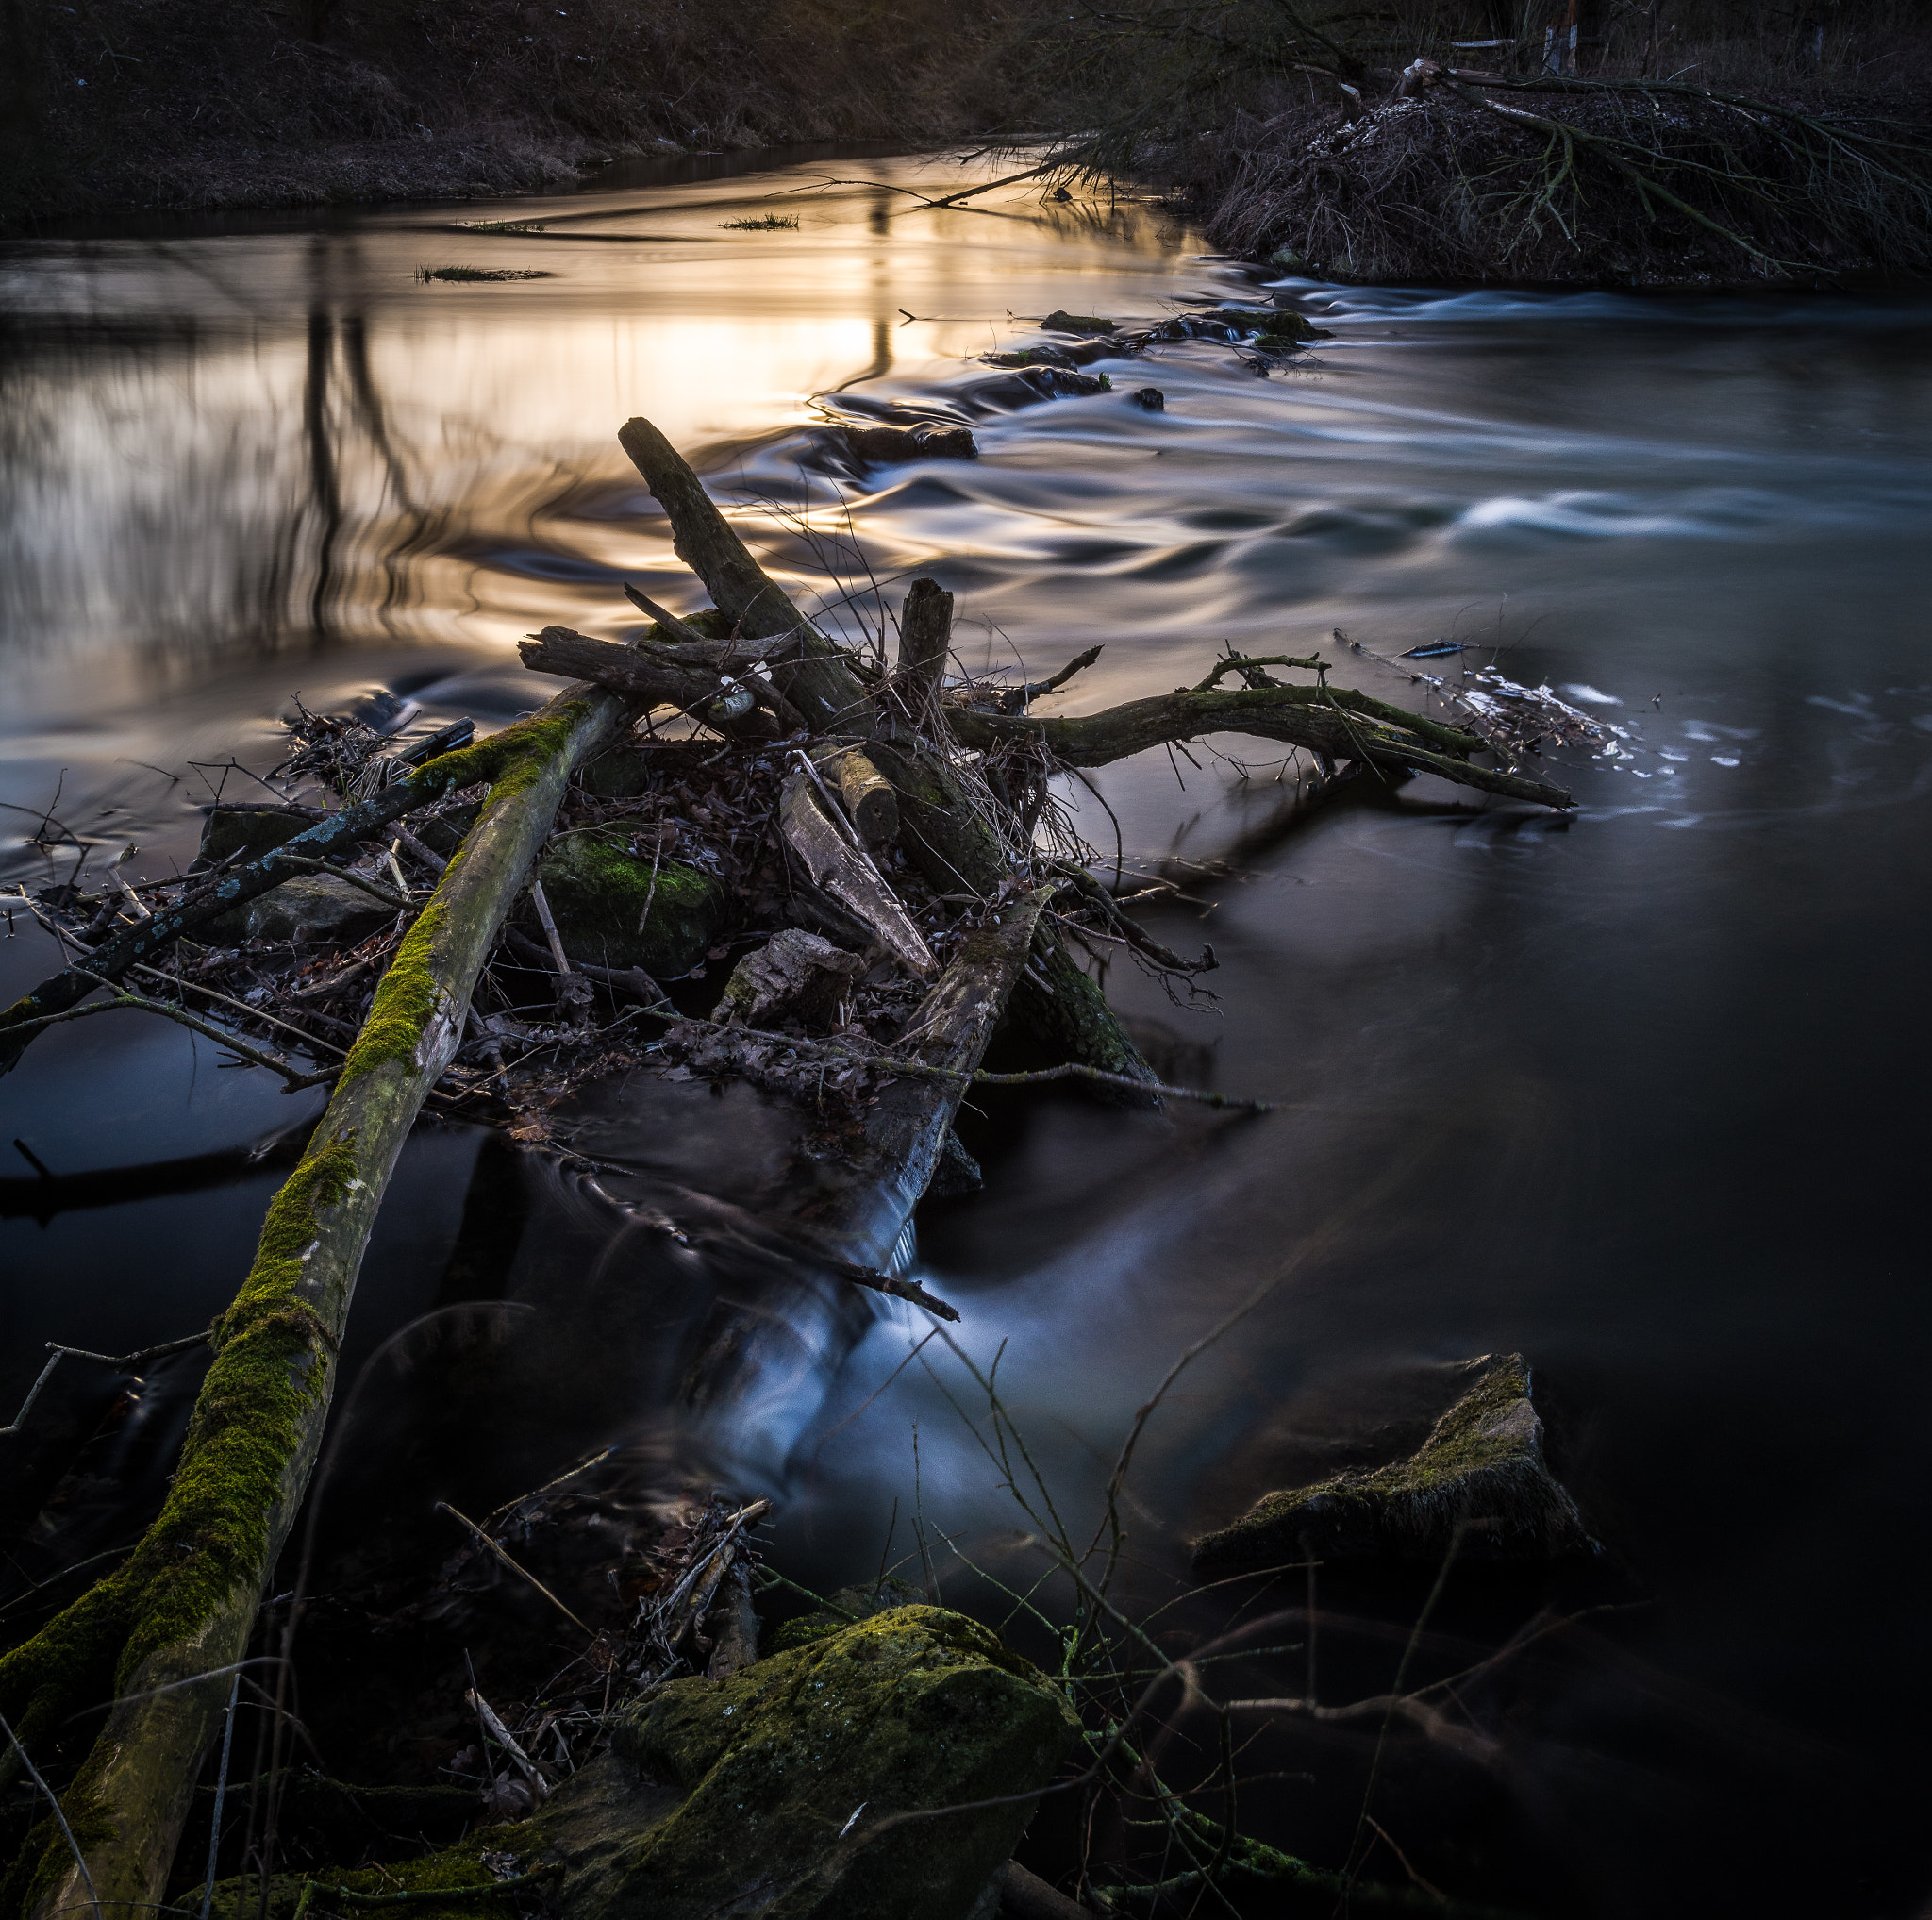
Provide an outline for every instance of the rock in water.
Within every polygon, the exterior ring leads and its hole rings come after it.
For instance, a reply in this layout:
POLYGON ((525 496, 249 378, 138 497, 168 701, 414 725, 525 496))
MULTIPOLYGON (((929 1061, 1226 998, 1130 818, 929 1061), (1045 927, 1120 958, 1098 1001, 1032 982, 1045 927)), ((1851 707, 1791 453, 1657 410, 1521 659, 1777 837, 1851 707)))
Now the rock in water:
POLYGON ((1085 335, 1093 334, 1110 334, 1114 329, 1115 324, 1112 319, 1091 315, 1075 315, 1058 309, 1041 323, 1045 330, 1085 335))
POLYGON ((738 961, 712 1018, 721 1021, 735 1019, 751 1027, 771 1027, 791 1019, 808 1027, 823 1028, 833 1024, 840 1000, 849 996, 855 977, 864 970, 864 961, 816 934, 788 927, 738 961))
POLYGON ((945 426, 924 423, 908 430, 886 426, 848 429, 847 442, 858 458, 871 463, 892 463, 924 459, 977 459, 978 449, 971 430, 964 426, 945 426))
POLYGON ((1487 1559, 1546 1559, 1598 1551, 1571 1495, 1550 1476, 1542 1457, 1542 1424, 1532 1405, 1530 1369, 1521 1355, 1484 1356, 1466 1364, 1471 1383, 1411 1457, 1374 1470, 1342 1472, 1313 1485, 1268 1494, 1234 1524, 1197 1542, 1192 1561, 1197 1571, 1229 1572, 1282 1565, 1310 1554, 1326 1560, 1438 1558, 1446 1551, 1458 1521, 1483 1522, 1464 1535, 1460 1553, 1487 1559))

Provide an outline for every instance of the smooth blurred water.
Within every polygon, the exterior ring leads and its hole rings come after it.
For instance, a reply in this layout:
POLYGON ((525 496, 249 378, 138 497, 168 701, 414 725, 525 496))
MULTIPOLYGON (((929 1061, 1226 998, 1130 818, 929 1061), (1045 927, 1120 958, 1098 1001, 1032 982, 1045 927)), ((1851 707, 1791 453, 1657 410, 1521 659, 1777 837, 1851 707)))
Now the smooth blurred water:
MULTIPOLYGON (((1038 206, 1021 191, 936 214, 895 189, 962 177, 951 162, 821 159, 756 175, 640 174, 574 196, 454 211, 545 223, 541 235, 464 235, 439 207, 59 235, 0 251, 0 471, 6 488, 0 735, 6 877, 44 877, 27 834, 45 806, 154 875, 187 858, 222 760, 269 765, 287 696, 331 707, 384 688, 493 725, 543 694, 515 664, 514 639, 553 620, 613 637, 631 628, 623 579, 682 609, 699 603, 613 433, 643 412, 689 452, 780 569, 861 628, 864 584, 930 572, 959 593, 963 657, 1048 669, 1105 640, 1060 711, 1196 681, 1218 643, 1330 657, 1341 679, 1402 700, 1421 691, 1330 638, 1336 626, 1385 656, 1447 634, 1624 729, 1620 758, 1546 757, 1581 804, 1573 822, 1421 782, 1290 826, 1278 753, 1239 739, 1100 776, 1128 858, 1181 860, 1191 898, 1149 917, 1170 944, 1214 942, 1216 1004, 1185 1010, 1119 965, 1115 999, 1211 1051, 1216 1084, 1284 1103, 1264 1122, 1180 1117, 1174 1132, 1071 1100, 991 1100, 963 1128, 990 1174, 984 1195, 927 1210, 924 1257, 1035 1446, 1069 1510, 1088 1516, 1126 1423, 1176 1355, 1272 1278, 1276 1291, 1185 1374, 1141 1444, 1134 1515, 1147 1596, 1185 1566, 1178 1544, 1271 1485, 1323 1407, 1407 1362, 1520 1348, 1536 1364, 1570 1482, 1611 1551, 1613 1600, 1522 1686, 1479 1805, 1424 1772, 1389 1816, 1396 1839, 1457 1891, 1558 1913, 1907 1913, 1920 1896, 1925 1503, 1924 968, 1932 712, 1924 573, 1932 512, 1926 299, 1663 298, 1283 285, 1336 338, 1267 379, 1205 342, 1111 366, 1116 394, 1010 409, 972 359, 1054 308, 1142 320, 1249 284, 1149 204, 1038 206), (858 474, 827 447, 829 420, 969 418, 981 459, 858 474), (421 284, 415 268, 454 262, 544 269, 516 284, 421 284), (795 213, 797 231, 730 232, 723 221, 795 213)), ((520 1432, 532 1456, 652 1422, 665 1390, 655 1354, 704 1315, 715 1279, 622 1266, 611 1210, 571 1181, 438 1127, 408 1155, 358 1302, 359 1352, 420 1312, 504 1296, 608 1331, 593 1390, 533 1392, 520 1432)), ((800 1578, 848 1578, 908 1551, 912 1510, 1013 1578, 1015 1511, 942 1390, 976 1402, 961 1366, 900 1316, 828 1336, 818 1307, 797 1313, 796 1377, 708 1444, 788 1496, 778 1552, 800 1578)), ((272 1177, 238 1164, 230 1182, 36 1217, 30 1181, 6 1183, 5 1387, 30 1378, 46 1338, 117 1351, 201 1324, 233 1292, 272 1177)), ((94 1021, 49 1036, 0 1087, 1 1126, 63 1177, 242 1146, 304 1110, 176 1030, 94 1021)), ((1363 1755, 1307 1735, 1254 1817, 1318 1860, 1346 1847, 1363 1755)), ((1418 1594, 1331 1587, 1334 1697, 1385 1687, 1418 1594)), ((1430 1658, 1492 1646, 1569 1588, 1451 1584, 1430 1658)), ((430 1448, 387 1490, 402 1525, 461 1475, 510 1470, 430 1448)), ((0 947, 0 991, 49 971, 52 948, 22 923, 0 947)), ((1115 826, 1075 789, 1083 831, 1111 860, 1115 826)))

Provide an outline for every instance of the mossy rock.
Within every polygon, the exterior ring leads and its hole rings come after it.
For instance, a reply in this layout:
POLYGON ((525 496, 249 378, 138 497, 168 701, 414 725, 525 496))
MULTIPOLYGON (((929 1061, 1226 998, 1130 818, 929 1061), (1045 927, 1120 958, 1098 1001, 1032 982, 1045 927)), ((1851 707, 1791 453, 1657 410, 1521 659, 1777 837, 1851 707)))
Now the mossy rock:
POLYGON ((1543 1426, 1531 1402, 1531 1371, 1521 1355, 1481 1356, 1463 1369, 1470 1383, 1412 1456, 1370 1471, 1346 1471, 1309 1486, 1267 1494, 1241 1519, 1196 1543, 1192 1561, 1197 1572, 1227 1573, 1284 1565, 1312 1554, 1327 1561, 1438 1559, 1445 1553, 1459 1523, 1470 1523, 1458 1550, 1462 1556, 1493 1560, 1548 1560, 1599 1551, 1571 1496, 1550 1474, 1542 1457, 1543 1426))
MULTIPOLYGON (((735 902, 724 883, 694 867, 671 860, 659 860, 654 877, 651 860, 632 855, 624 837, 614 832, 586 829, 554 839, 539 862, 538 873, 567 956, 575 961, 614 968, 641 967, 659 980, 685 976, 729 929, 735 902)), ((527 893, 519 907, 519 924, 533 933, 540 925, 527 893)))
POLYGON ((1041 325, 1044 330, 1084 335, 1109 334, 1115 330, 1115 323, 1112 319, 1091 315, 1074 315, 1060 309, 1046 316, 1041 325))
MULTIPOLYGON (((1030 1820, 1030 1800, 941 1814, 933 1811, 1045 1787, 1078 1737, 1078 1723, 1058 1691, 988 1629, 960 1615, 921 1605, 892 1607, 714 1681, 695 1678, 665 1684, 615 1719, 612 1748, 558 1787, 536 1814, 475 1831, 458 1845, 408 1863, 316 1872, 320 1884, 363 1894, 448 1890, 453 1897, 407 1907, 424 1920, 483 1920, 508 1911, 529 1888, 494 1892, 492 1875, 541 1873, 544 1908, 559 1920, 703 1920, 727 1913, 744 1920, 967 1920, 1030 1820), (879 1823, 900 1813, 930 1813, 877 1830, 879 1823)), ((270 1879, 269 1920, 292 1920, 304 1877, 291 1874, 270 1879)), ((255 1889, 232 1878, 216 1886, 217 1911, 254 1910, 255 1889)), ((358 1912, 320 1893, 308 1911, 358 1912)), ((198 1887, 178 1903, 197 1910, 198 1887)))
POLYGON ((1025 1792, 1048 1784, 1077 1734, 1077 1723, 1060 1694, 985 1627, 939 1608, 896 1607, 718 1680, 670 1682, 617 1722, 613 1741, 619 1755, 686 1793, 679 1809, 637 1845, 591 1912, 685 1920, 724 1912, 796 1920, 963 1920, 1024 1830, 1033 1807, 1025 1801, 875 1827, 891 1815, 1025 1792))

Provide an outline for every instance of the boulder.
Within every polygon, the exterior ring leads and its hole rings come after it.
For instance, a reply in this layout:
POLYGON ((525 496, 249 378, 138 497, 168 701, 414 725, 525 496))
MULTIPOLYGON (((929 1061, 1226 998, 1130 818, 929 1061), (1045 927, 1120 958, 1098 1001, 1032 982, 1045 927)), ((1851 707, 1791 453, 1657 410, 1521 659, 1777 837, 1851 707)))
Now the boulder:
POLYGON ((1077 1736, 1077 1722, 1058 1690, 988 1629, 959 1615, 923 1605, 894 1608, 715 1680, 669 1682, 617 1720, 612 1744, 621 1759, 684 1795, 675 1811, 625 1854, 581 1906, 559 1887, 564 1913, 691 1920, 724 1912, 813 1920, 965 1920, 1029 1822, 1033 1803, 1022 1801, 877 1828, 893 1814, 1023 1793, 1048 1784, 1077 1736))
MULTIPOLYGON (((611 1748, 568 1779, 530 1816, 479 1828, 454 1847, 412 1861, 326 1870, 327 1884, 374 1904, 412 1897, 425 1920, 469 1920, 491 1911, 475 1900, 507 1876, 541 1871, 544 1911, 561 1920, 958 1920, 991 1911, 997 1881, 1034 1809, 1027 1799, 879 1826, 892 1816, 1027 1792, 1049 1784, 1077 1737, 1078 1723, 1056 1687, 989 1630, 959 1615, 923 1605, 898 1607, 746 1667, 727 1678, 673 1680, 614 1717, 611 1748), (439 1903, 438 1890, 470 1895, 439 1903)), ((294 1920, 305 1908, 306 1873, 273 1876, 265 1900, 269 1920, 294 1920)), ((218 1912, 258 1902, 257 1883, 227 1879, 214 1889, 218 1912)))
MULTIPOLYGON (((617 969, 639 967, 659 980, 686 976, 729 930, 735 902, 725 883, 696 867, 665 858, 658 861, 654 879, 652 860, 632 854, 625 836, 614 831, 595 829, 566 834, 550 843, 537 868, 565 952, 573 960, 617 969)), ((534 906, 526 893, 518 908, 518 925, 541 938, 534 906)))
POLYGON ((1312 1555, 1324 1561, 1438 1559, 1446 1551, 1458 1522, 1481 1522, 1464 1534, 1460 1554, 1493 1560, 1546 1560, 1598 1551, 1574 1501, 1543 1463, 1543 1426, 1531 1402, 1531 1371, 1521 1355, 1482 1356, 1460 1367, 1462 1392, 1411 1456, 1371 1470, 1346 1470, 1314 1484, 1268 1494, 1234 1524, 1195 1543, 1195 1570, 1219 1574, 1277 1566, 1312 1555))
POLYGON ((851 994, 854 978, 865 970, 865 961, 815 933, 788 927, 738 960, 712 1018, 721 1021, 736 1020, 751 1027, 771 1027, 791 1021, 808 1028, 828 1027, 835 1023, 839 1005, 851 994))
POLYGON ((207 816, 202 836, 196 867, 213 867, 240 851, 250 860, 282 844, 317 823, 317 817, 268 810, 216 808, 207 816))
POLYGON ((1164 392, 1160 390, 1150 386, 1134 391, 1129 396, 1134 403, 1144 410, 1152 412, 1163 411, 1165 407, 1164 392))

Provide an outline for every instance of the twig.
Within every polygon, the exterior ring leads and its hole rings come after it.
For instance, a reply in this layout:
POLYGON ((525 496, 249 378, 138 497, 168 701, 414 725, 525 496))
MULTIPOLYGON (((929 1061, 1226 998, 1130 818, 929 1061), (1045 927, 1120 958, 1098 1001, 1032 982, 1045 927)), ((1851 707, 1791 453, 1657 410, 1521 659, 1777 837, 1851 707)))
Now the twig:
POLYGON ((22 1404, 12 1424, 0 1429, 0 1436, 15 1433, 24 1422, 34 1402, 63 1357, 73 1357, 92 1361, 119 1371, 125 1371, 150 1361, 188 1350, 208 1342, 208 1336, 205 1331, 174 1342, 119 1356, 111 1356, 52 1343, 46 1343, 51 1356, 22 1404))
POLYGON ((478 1526, 447 1503, 440 1501, 435 1506, 468 1528, 484 1546, 507 1567, 528 1583, 587 1635, 594 1640, 599 1637, 533 1575, 516 1561, 478 1526))
POLYGON ((468 1694, 468 1699, 490 1734, 508 1755, 529 1780, 539 1800, 548 1799, 551 1789, 548 1782, 474 1683, 468 1694))

